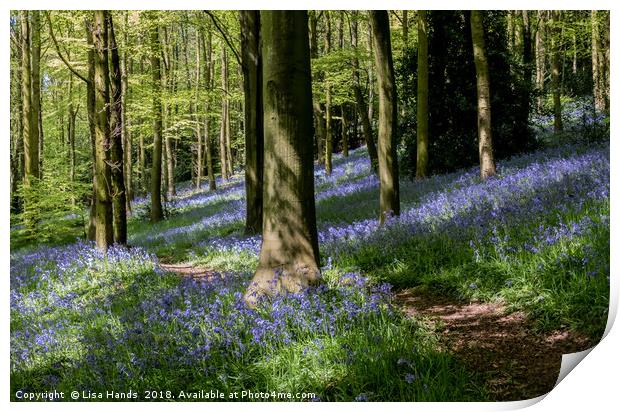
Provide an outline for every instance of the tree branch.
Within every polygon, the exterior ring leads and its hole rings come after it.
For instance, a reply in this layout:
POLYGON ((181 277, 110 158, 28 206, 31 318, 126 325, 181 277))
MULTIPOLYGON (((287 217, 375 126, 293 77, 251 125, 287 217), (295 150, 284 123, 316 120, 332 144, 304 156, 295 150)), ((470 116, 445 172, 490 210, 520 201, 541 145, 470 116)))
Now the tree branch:
POLYGON ((88 79, 79 73, 68 61, 62 54, 59 46, 53 31, 53 29, 49 11, 46 11, 46 18, 48 22, 50 34, 56 50, 59 57, 71 72, 72 72, 79 78, 88 84, 91 82, 88 79))
POLYGON ((233 53, 237 61, 240 66, 242 65, 241 59, 237 51, 230 40, 230 36, 224 30, 220 25, 216 16, 212 14, 210 10, 203 10, 211 19, 214 24, 233 53))

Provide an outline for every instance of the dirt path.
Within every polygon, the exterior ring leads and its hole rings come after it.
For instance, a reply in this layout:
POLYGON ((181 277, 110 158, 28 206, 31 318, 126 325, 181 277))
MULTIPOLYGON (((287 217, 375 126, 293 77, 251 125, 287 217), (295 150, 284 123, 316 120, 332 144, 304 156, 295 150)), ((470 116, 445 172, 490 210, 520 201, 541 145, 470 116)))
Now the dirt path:
POLYGON ((197 266, 195 266, 190 263, 172 263, 168 264, 164 263, 160 263, 159 265, 164 271, 175 273, 183 277, 187 277, 192 278, 197 281, 208 282, 217 277, 221 277, 221 274, 209 268, 197 266))
POLYGON ((409 316, 423 317, 435 323, 445 349, 459 357, 466 365, 486 376, 488 386, 494 399, 504 401, 529 399, 549 392, 553 387, 559 374, 562 354, 586 350, 591 345, 587 338, 568 331, 557 331, 544 335, 535 334, 531 324, 523 312, 504 313, 504 307, 499 304, 472 302, 460 302, 430 293, 427 289, 420 287, 401 291, 396 294, 396 299, 402 306, 403 311, 409 316))

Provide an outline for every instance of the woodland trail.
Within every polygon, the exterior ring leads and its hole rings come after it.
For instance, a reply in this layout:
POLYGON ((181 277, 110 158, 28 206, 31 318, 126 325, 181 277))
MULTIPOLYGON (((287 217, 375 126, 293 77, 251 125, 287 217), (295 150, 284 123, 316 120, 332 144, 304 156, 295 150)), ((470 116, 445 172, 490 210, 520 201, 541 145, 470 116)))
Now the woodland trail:
POLYGON ((534 325, 523 312, 506 313, 504 306, 498 303, 468 302, 459 301, 434 294, 423 286, 396 292, 395 299, 407 316, 414 316, 429 322, 439 336, 442 347, 462 360, 467 367, 484 375, 493 400, 506 401, 531 399, 547 393, 553 389, 559 374, 563 354, 582 351, 592 346, 589 339, 572 331, 560 330, 544 334, 535 334, 534 325))

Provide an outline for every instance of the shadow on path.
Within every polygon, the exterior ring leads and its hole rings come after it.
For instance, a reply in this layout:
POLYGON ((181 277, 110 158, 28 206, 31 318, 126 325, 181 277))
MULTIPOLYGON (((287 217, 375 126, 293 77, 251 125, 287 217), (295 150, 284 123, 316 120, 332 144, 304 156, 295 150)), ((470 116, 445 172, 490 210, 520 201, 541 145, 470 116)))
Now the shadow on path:
POLYGON ((463 360, 466 365, 486 376, 487 384, 493 398, 498 401, 524 400, 540 396, 552 390, 559 375, 562 355, 587 349, 592 345, 588 338, 567 330, 555 331, 545 334, 536 334, 532 324, 523 312, 505 313, 504 306, 498 303, 470 302, 461 302, 434 294, 423 286, 397 292, 395 298, 406 315, 426 319, 434 324, 445 349, 463 360))

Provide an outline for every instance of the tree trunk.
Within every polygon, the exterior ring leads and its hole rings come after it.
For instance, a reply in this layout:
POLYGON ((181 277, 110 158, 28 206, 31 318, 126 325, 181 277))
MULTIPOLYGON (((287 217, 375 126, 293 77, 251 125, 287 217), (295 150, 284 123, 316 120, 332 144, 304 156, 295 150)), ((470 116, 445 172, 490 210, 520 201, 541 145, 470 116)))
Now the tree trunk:
MULTIPOLYGON (((324 119, 320 104, 318 101, 313 101, 314 132, 314 137, 317 147, 317 159, 319 164, 324 164, 324 157, 323 142, 325 139, 325 126, 324 119)), ((318 32, 317 28, 318 20, 315 10, 312 10, 307 13, 309 13, 309 25, 310 47, 310 58, 314 59, 318 58, 318 32)), ((321 74, 319 72, 317 81, 321 78, 321 74)))
POLYGON ((94 78, 95 100, 95 147, 96 157, 95 161, 96 179, 96 244, 99 249, 105 251, 113 242, 113 231, 112 204, 109 183, 111 179, 111 173, 109 164, 110 138, 110 106, 108 52, 107 11, 97 10, 94 14, 93 39, 94 47, 94 65, 95 69, 94 78))
POLYGON ((85 20, 86 40, 90 50, 87 52, 88 70, 87 95, 87 111, 91 144, 93 185, 93 189, 91 198, 89 222, 88 233, 88 239, 92 241, 96 241, 97 223, 97 183, 96 160, 97 156, 96 151, 96 119, 95 96, 95 56, 93 40, 93 30, 92 21, 85 20))
POLYGON ((122 99, 122 80, 120 59, 115 34, 112 16, 108 12, 109 48, 111 55, 111 71, 110 75, 111 93, 111 99, 110 103, 111 109, 111 135, 110 162, 112 185, 112 195, 114 230, 114 242, 123 245, 127 243, 127 211, 126 207, 127 199, 124 176, 124 165, 123 161, 124 153, 122 141, 123 137, 123 115, 124 109, 122 99))
MULTIPOLYGON (((162 137, 163 141, 163 166, 164 164, 163 176, 165 184, 167 201, 170 201, 176 194, 175 184, 174 159, 174 155, 170 133, 162 137)), ((178 60, 176 55, 170 56, 170 51, 168 35, 168 30, 164 25, 163 30, 163 35, 161 38, 161 47, 165 64, 162 71, 163 79, 163 86, 164 90, 174 93, 176 86, 176 82, 174 76, 175 71, 173 65, 178 60)), ((164 131, 169 126, 172 109, 168 103, 163 108, 163 127, 164 131)))
MULTIPOLYGON (((210 98, 207 94, 205 101, 205 116, 204 121, 205 149, 207 169, 207 174, 209 182, 209 191, 216 191, 216 183, 213 162, 212 147, 210 135, 209 109, 210 107, 210 98)), ((206 42, 204 35, 202 36, 205 67, 205 88, 212 90, 213 86, 213 78, 212 73, 213 69, 212 54, 212 36, 211 29, 208 29, 206 42)))
POLYGON ((545 69, 546 61, 545 41, 544 36, 545 32, 544 11, 540 10, 537 13, 537 19, 538 23, 535 37, 536 81, 537 96, 536 103, 538 112, 541 112, 543 107, 543 100, 542 96, 544 88, 545 69))
POLYGON ((367 106, 369 123, 371 127, 371 130, 373 130, 374 115, 374 95, 375 89, 374 68, 373 64, 374 58, 374 47, 372 36, 372 30, 369 26, 368 35, 369 61, 368 72, 368 104, 367 106))
POLYGON ((428 30, 426 18, 426 10, 418 10, 418 54, 417 61, 418 73, 417 96, 417 145, 416 178, 423 178, 427 176, 428 166, 428 142, 429 138, 428 123, 428 30))
POLYGON ((528 132, 527 127, 529 120, 530 107, 532 84, 533 60, 531 27, 529 17, 529 11, 525 10, 522 10, 523 27, 522 31, 523 39, 523 57, 522 61, 523 65, 523 89, 521 99, 521 107, 520 111, 521 115, 521 123, 525 128, 522 133, 523 133, 525 139, 528 132))
POLYGON ((387 11, 370 11, 370 17, 375 53, 375 63, 379 93, 379 105, 378 150, 380 189, 380 224, 384 223, 390 215, 400 216, 398 168, 396 148, 397 144, 396 132, 397 124, 397 97, 392 57, 389 22, 387 11))
MULTIPOLYGON (((378 174, 378 157, 371 126, 369 118, 369 111, 368 111, 362 90, 360 78, 360 67, 358 58, 354 57, 352 62, 353 66, 353 75, 354 79, 353 83, 353 87, 357 105, 357 111, 362 123, 362 130, 371 163, 371 167, 374 172, 378 174)), ((352 33, 352 39, 353 47, 358 48, 358 30, 357 13, 359 12, 354 11, 352 33)))
POLYGON ((594 98, 594 105, 596 113, 603 113, 605 107, 604 88, 603 74, 601 68, 603 66, 601 56, 601 46, 598 14, 597 10, 591 10, 591 24, 592 28, 591 37, 592 63, 593 94, 594 98))
MULTIPOLYGON (((196 67, 195 90, 195 98, 196 112, 195 117, 196 125, 195 129, 196 137, 196 152, 195 181, 195 185, 196 189, 200 189, 202 181, 203 161, 203 152, 201 131, 198 110, 199 112, 199 92, 201 84, 201 56, 204 52, 201 50, 202 46, 200 32, 196 29, 196 67)), ((205 89, 209 86, 206 84, 205 89)))
POLYGON ((561 98, 560 68, 560 55, 559 34, 558 25, 560 18, 559 11, 552 11, 552 23, 553 27, 552 40, 552 61, 551 76, 553 97, 554 115, 554 131, 556 134, 563 131, 561 98))
POLYGON ((41 89, 40 66, 41 49, 40 28, 40 12, 34 9, 32 12, 32 57, 32 78, 31 82, 32 92, 32 111, 35 125, 32 131, 34 134, 37 144, 37 158, 38 164, 37 168, 38 172, 37 178, 42 179, 43 145, 43 134, 41 104, 41 89))
MULTIPOLYGON (((14 142, 13 147, 12 158, 13 162, 11 170, 11 209, 16 212, 20 211, 21 206, 18 194, 18 186, 20 179, 23 183, 24 177, 24 124, 26 120, 23 107, 23 93, 22 89, 23 85, 22 78, 22 52, 20 47, 16 47, 15 50, 19 64, 18 68, 14 71, 16 79, 14 85, 11 89, 15 90, 16 98, 16 104, 15 105, 16 113, 15 117, 16 123, 13 140, 14 142)), ((16 31, 17 43, 21 45, 21 36, 19 31, 16 31)))
POLYGON ((222 179, 225 181, 229 179, 228 172, 229 169, 227 164, 230 160, 228 157, 226 131, 227 131, 226 120, 228 116, 227 112, 228 106, 226 103, 227 98, 226 93, 227 78, 226 69, 227 71, 226 62, 226 50, 223 44, 221 55, 221 82, 223 95, 222 100, 222 109, 220 133, 220 159, 222 179))
POLYGON ((403 10, 402 18, 403 38, 403 42, 404 48, 406 48, 408 43, 409 24, 408 17, 408 12, 407 10, 403 10))
POLYGON ((246 302, 253 306, 262 295, 272 295, 285 291, 296 292, 320 279, 318 243, 314 195, 312 131, 312 98, 307 15, 306 11, 261 11, 261 24, 263 67, 264 141, 265 146, 263 235, 258 267, 252 282, 245 295, 246 302))
POLYGON ((223 54, 222 67, 222 83, 224 94, 224 98, 223 102, 225 106, 224 114, 225 136, 226 162, 228 176, 233 176, 233 167, 234 163, 232 155, 231 144, 230 112, 229 82, 228 73, 228 63, 227 54, 224 48, 223 54))
POLYGON ((348 157, 349 153, 348 148, 349 144, 348 133, 348 128, 349 128, 346 116, 346 111, 343 103, 340 107, 341 111, 342 131, 342 153, 344 157, 348 157))
POLYGON ((32 82, 33 78, 31 64, 31 47, 30 34, 29 11, 20 11, 21 25, 21 39, 22 57, 21 61, 22 81, 21 87, 22 93, 22 104, 23 144, 24 148, 25 176, 24 184, 29 187, 34 178, 38 178, 39 174, 38 129, 38 116, 35 111, 36 104, 34 100, 32 82))
POLYGON ((151 171, 151 222, 157 222, 163 219, 163 213, 161 201, 162 159, 162 106, 161 95, 162 91, 161 74, 161 64, 160 60, 161 46, 159 38, 159 29, 157 25, 157 16, 152 13, 151 18, 150 38, 152 82, 153 98, 152 106, 153 108, 153 151, 151 171))
POLYGON ((241 53, 244 87, 245 115, 245 154, 246 218, 245 231, 246 235, 252 235, 260 232, 262 228, 263 188, 263 149, 264 144, 263 131, 262 77, 262 62, 260 46, 260 11, 240 11, 239 15, 241 30, 241 53))
MULTIPOLYGON (((121 120, 122 142, 124 150, 124 160, 123 162, 125 169, 124 173, 126 186, 126 210, 131 211, 131 201, 134 197, 132 157, 133 146, 131 136, 129 132, 129 121, 127 117, 126 103, 128 91, 128 64, 127 59, 128 30, 125 30, 122 52, 121 65, 121 106, 123 107, 121 120)), ((128 17, 129 13, 125 13, 125 27, 128 28, 128 17)))
POLYGON ((470 18, 474 59, 476 69, 477 91, 478 134, 479 146, 480 168, 480 175, 483 180, 491 176, 495 175, 496 170, 494 161, 491 128, 491 109, 490 88, 488 64, 486 54, 484 34, 483 20, 481 12, 472 10, 470 18))
MULTIPOLYGON (((331 105, 332 105, 331 98, 331 88, 330 81, 326 78, 325 85, 326 100, 325 105, 325 169, 326 175, 331 175, 332 171, 332 161, 333 143, 331 105)), ((325 47, 325 54, 328 55, 331 51, 331 20, 329 11, 325 11, 326 25, 326 31, 324 47, 325 47)))

